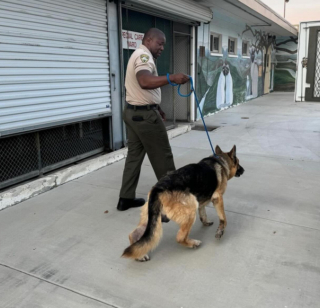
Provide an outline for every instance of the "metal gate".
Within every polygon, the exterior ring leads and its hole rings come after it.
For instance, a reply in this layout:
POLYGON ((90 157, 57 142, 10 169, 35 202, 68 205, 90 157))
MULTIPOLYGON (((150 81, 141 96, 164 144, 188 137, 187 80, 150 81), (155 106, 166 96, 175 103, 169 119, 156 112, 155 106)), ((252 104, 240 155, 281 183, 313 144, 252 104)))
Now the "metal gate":
POLYGON ((4 188, 88 157, 110 148, 111 119, 110 77, 107 20, 107 2, 103 0, 81 0, 75 1, 61 0, 51 1, 45 0, 29 1, 5 0, 0 2, 0 150, 0 189, 4 188))
POLYGON ((308 56, 307 77, 307 81, 310 85, 310 88, 306 88, 306 101, 311 101, 320 102, 320 27, 310 27, 309 46, 308 56))
POLYGON ((109 135, 111 122, 110 118, 101 119, 65 125, 36 132, 32 132, 21 135, 13 136, 5 138, 0 138, 0 190, 4 188, 43 174, 64 166, 86 158, 104 151, 110 149, 110 140, 111 136, 109 135))

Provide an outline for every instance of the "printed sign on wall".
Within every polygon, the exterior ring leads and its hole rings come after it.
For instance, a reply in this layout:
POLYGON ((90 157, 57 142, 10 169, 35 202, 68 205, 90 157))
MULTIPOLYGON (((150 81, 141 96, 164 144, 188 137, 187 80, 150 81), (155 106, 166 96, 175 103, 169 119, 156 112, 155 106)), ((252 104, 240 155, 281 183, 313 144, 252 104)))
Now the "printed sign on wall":
POLYGON ((136 32, 126 30, 122 30, 122 43, 123 49, 129 49, 127 48, 134 50, 138 48, 142 44, 142 40, 144 35, 145 34, 136 32))

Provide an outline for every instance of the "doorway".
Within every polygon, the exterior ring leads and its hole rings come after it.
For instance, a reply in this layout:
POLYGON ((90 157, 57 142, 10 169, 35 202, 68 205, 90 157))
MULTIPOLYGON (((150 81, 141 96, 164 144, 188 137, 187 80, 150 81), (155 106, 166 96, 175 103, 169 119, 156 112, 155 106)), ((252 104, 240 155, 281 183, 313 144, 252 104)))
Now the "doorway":
MULTIPOLYGON (((190 45, 191 41, 190 28, 188 25, 183 25, 174 23, 174 27, 173 60, 174 73, 182 73, 190 75, 190 45)), ((174 117, 175 121, 190 122, 190 97, 182 97, 178 94, 175 88, 174 103, 174 117)), ((190 93, 190 83, 188 82, 180 87, 180 93, 185 94, 190 93)))
MULTIPOLYGON (((157 68, 159 76, 164 76, 168 73, 177 73, 181 72, 190 75, 191 56, 191 32, 192 26, 176 22, 163 18, 140 12, 124 7, 122 9, 122 31, 131 31, 139 34, 144 34, 150 27, 156 27, 165 33, 166 37, 166 46, 161 56, 156 61, 157 68)), ((177 125, 177 121, 186 122, 190 121, 190 98, 183 98, 178 95, 177 91, 177 87, 172 87, 170 84, 161 88, 161 108, 166 114, 167 119, 165 123, 167 129, 173 128, 177 125)), ((123 49, 123 58, 124 76, 125 76, 127 65, 130 57, 135 49, 129 48, 129 45, 123 49)), ((190 89, 190 83, 181 86, 181 93, 189 93, 190 89)))

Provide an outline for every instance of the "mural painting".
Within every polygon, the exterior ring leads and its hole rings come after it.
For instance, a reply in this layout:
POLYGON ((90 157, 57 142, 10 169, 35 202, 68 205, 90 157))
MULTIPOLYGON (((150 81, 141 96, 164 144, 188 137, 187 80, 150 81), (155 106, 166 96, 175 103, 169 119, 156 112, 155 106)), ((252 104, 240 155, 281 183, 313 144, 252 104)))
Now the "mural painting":
POLYGON ((244 35, 251 37, 250 42, 248 56, 243 56, 239 47, 236 55, 229 56, 228 51, 228 46, 222 46, 222 55, 217 56, 210 53, 207 46, 207 50, 204 54, 199 53, 198 64, 199 80, 197 90, 201 101, 200 105, 204 115, 208 115, 217 111, 255 98, 269 92, 273 85, 273 75, 272 70, 275 60, 275 46, 276 38, 261 31, 254 30, 247 25, 240 35, 241 40, 244 35))
POLYGON ((275 76, 275 86, 274 91, 294 91, 295 85, 296 71, 297 55, 298 37, 279 37, 276 41, 276 48, 275 46, 276 51, 275 55, 276 59, 275 76))

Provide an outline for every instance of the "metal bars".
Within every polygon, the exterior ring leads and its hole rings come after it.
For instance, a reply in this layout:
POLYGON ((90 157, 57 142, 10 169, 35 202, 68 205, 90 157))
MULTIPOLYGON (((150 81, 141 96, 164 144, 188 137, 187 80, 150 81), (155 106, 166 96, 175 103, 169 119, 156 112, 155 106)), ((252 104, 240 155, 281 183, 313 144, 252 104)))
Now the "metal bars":
POLYGON ((36 132, 0 139, 0 189, 12 185, 58 168, 98 153, 103 152, 105 143, 103 132, 103 119, 95 120, 72 124, 36 132))
POLYGON ((315 69, 314 88, 314 97, 320 98, 320 31, 318 31, 317 40, 316 56, 315 69))

